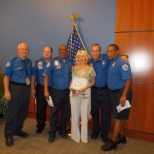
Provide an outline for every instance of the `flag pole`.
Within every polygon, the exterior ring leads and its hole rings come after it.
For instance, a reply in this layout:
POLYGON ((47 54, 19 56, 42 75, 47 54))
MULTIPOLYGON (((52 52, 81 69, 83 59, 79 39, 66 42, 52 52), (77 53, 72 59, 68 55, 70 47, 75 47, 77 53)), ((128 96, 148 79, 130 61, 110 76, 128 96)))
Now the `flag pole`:
POLYGON ((76 29, 76 21, 78 17, 78 15, 79 14, 75 13, 70 16, 70 20, 73 20, 72 33, 71 32, 70 45, 70 57, 72 57, 72 40, 73 30, 74 26, 76 29))
MULTIPOLYGON (((76 27, 75 28, 76 30, 80 39, 83 46, 87 53, 88 58, 90 59, 90 57, 84 45, 84 43, 83 43, 79 33, 78 30, 76 22, 78 17, 79 17, 78 14, 79 13, 75 13, 71 15, 70 18, 72 21, 73 19, 73 24, 72 28, 76 27)), ((72 53, 72 50, 70 50, 71 52, 69 53, 72 53)), ((71 40, 72 40, 72 39, 71 38, 71 40)), ((72 44, 72 41, 71 42, 72 44)))

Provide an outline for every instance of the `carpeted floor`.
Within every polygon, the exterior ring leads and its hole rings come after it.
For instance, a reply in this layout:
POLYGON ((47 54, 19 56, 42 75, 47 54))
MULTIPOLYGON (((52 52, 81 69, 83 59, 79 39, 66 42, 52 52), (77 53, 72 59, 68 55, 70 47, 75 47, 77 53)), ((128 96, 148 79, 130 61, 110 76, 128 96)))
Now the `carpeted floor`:
POLYGON ((27 118, 24 125, 24 129, 28 134, 29 132, 29 137, 24 139, 20 138, 21 137, 14 136, 14 146, 12 147, 6 147, 5 144, 4 133, 3 135, 5 120, 1 119, 0 120, 0 154, 104 154, 154 154, 154 143, 143 141, 128 138, 128 143, 124 145, 120 144, 119 144, 117 149, 107 152, 101 151, 100 147, 103 143, 100 137, 96 140, 92 140, 90 137, 90 130, 89 133, 89 143, 86 144, 81 142, 77 144, 69 137, 69 139, 64 139, 60 137, 57 132, 57 134, 56 139, 54 143, 49 143, 48 140, 48 134, 49 124, 47 121, 46 126, 46 127, 42 133, 43 134, 39 134, 39 135, 35 133, 36 129, 35 125, 36 125, 35 119, 31 119, 27 118))

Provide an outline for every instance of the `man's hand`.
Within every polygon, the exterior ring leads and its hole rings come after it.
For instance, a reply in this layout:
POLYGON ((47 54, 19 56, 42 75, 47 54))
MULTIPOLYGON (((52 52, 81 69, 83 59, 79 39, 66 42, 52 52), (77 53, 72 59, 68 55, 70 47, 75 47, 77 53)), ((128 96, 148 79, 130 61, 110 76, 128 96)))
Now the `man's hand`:
POLYGON ((49 91, 44 91, 44 97, 49 100, 49 95, 50 97, 49 91))
POLYGON ((35 89, 31 89, 31 94, 35 96, 36 94, 36 93, 35 89))
POLYGON ((126 55, 121 55, 121 57, 120 57, 122 61, 127 62, 128 62, 128 56, 126 55))
POLYGON ((122 96, 119 101, 122 107, 123 105, 124 107, 126 100, 126 96, 122 96))
POLYGON ((4 93, 4 98, 9 101, 11 100, 11 95, 9 91, 5 92, 4 93))

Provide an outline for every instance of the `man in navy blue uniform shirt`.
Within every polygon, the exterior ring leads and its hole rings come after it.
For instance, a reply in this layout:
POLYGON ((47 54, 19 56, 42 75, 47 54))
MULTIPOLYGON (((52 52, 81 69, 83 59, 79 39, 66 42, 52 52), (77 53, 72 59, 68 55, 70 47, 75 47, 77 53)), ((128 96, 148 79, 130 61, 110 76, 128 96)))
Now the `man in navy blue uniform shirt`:
POLYGON ((30 83, 32 67, 32 63, 30 59, 27 58, 27 57, 29 53, 29 45, 23 42, 18 45, 18 57, 13 57, 8 61, 4 70, 4 97, 7 101, 8 99, 8 104, 7 117, 5 126, 4 135, 6 139, 6 145, 9 146, 13 146, 14 142, 13 141, 13 136, 16 135, 21 137, 24 138, 28 137, 28 134, 22 130, 23 126, 23 124, 28 113, 29 102, 30 94, 30 83))
POLYGON ((47 99, 49 99, 49 95, 51 95, 53 101, 54 107, 51 107, 50 116, 50 124, 49 137, 48 141, 50 142, 54 142, 57 130, 58 130, 60 135, 64 138, 68 138, 68 135, 66 131, 67 125, 70 118, 70 103, 69 92, 70 94, 69 87, 71 79, 71 69, 74 64, 72 60, 67 58, 66 58, 68 50, 67 51, 67 47, 65 44, 61 44, 59 47, 58 53, 58 57, 57 57, 52 61, 49 62, 51 63, 48 63, 44 72, 44 94, 47 99), (52 86, 50 92, 50 94, 48 88, 49 76, 51 76, 51 80, 52 86), (58 124, 58 120, 59 110, 60 112, 60 120, 58 124))
POLYGON ((113 132, 112 139, 106 144, 102 146, 101 147, 102 150, 107 151, 117 148, 117 144, 122 143, 126 143, 126 139, 124 135, 123 134, 123 126, 124 120, 126 120, 129 118, 130 108, 128 108, 119 112, 118 113, 117 107, 120 103, 121 106, 125 106, 126 100, 129 101, 130 104, 132 100, 132 92, 131 88, 132 80, 132 75, 129 63, 125 62, 124 62, 120 59, 120 55, 119 48, 116 44, 112 44, 108 46, 107 51, 107 55, 108 57, 111 61, 109 65, 108 73, 107 78, 108 87, 110 91, 110 97, 112 109, 113 122, 113 132))
MULTIPOLYGON (((46 113, 47 103, 48 105, 46 98, 44 96, 44 78, 43 73, 45 69, 47 64, 52 58, 52 56, 53 50, 51 46, 45 46, 43 50, 43 58, 41 58, 35 62, 35 65, 33 66, 32 79, 31 90, 31 94, 35 96, 36 100, 36 117, 37 123, 36 127, 37 127, 36 133, 38 134, 42 133, 43 130, 45 126, 46 117, 46 113), (35 82, 37 83, 36 86, 36 90, 35 87, 35 82)), ((51 79, 49 79, 48 88, 50 88, 52 83, 51 84, 51 79)))
POLYGON ((91 50, 90 52, 92 56, 92 58, 89 63, 94 67, 96 74, 95 80, 95 84, 91 89, 91 113, 93 121, 93 131, 91 135, 92 140, 93 139, 96 139, 100 131, 103 142, 108 142, 109 121, 110 110, 110 106, 109 91, 107 87, 107 76, 109 60, 107 56, 108 55, 102 55, 101 52, 101 46, 98 44, 96 43, 91 46, 91 50), (99 111, 101 107, 101 116, 99 116, 99 111), (101 120, 101 125, 100 122, 100 118, 101 120))
MULTIPOLYGON (((91 46, 91 50, 90 52, 92 56, 92 58, 89 63, 94 67, 96 74, 95 80, 95 84, 91 89, 91 113, 93 121, 93 131, 90 138, 95 139, 98 137, 99 133, 101 133, 101 136, 104 143, 106 143, 110 140, 108 138, 109 126, 110 108, 110 100, 109 91, 107 85, 107 78, 108 68, 110 60, 108 58, 106 54, 101 54, 101 46, 97 43, 96 43, 91 46), (101 111, 101 112, 98 111, 102 110, 101 111), (98 114, 101 113, 100 115, 98 114)), ((123 61, 127 61, 128 57, 126 55, 122 55, 120 56, 123 61)))

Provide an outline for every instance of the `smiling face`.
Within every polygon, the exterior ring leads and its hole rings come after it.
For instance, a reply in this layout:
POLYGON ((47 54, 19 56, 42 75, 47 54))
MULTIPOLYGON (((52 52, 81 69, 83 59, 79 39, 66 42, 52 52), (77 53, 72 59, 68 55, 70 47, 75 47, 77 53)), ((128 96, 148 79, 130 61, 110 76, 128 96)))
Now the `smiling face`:
POLYGON ((82 50, 78 50, 78 51, 76 55, 76 62, 79 64, 86 64, 88 61, 88 57, 86 51, 82 50))
POLYGON ((21 59, 24 60, 26 59, 29 53, 29 48, 28 44, 24 43, 20 43, 18 46, 18 54, 21 59))
POLYGON ((110 60, 112 60, 116 58, 119 54, 119 47, 117 46, 118 47, 111 45, 109 45, 107 49, 107 55, 110 60))
POLYGON ((100 57, 101 53, 101 47, 98 45, 92 45, 91 47, 91 51, 90 52, 92 56, 93 60, 97 61, 100 57))
POLYGON ((65 60, 67 55, 68 50, 66 45, 62 44, 59 46, 58 55, 62 60, 65 60))
POLYGON ((51 47, 49 46, 45 46, 43 51, 43 55, 44 59, 48 61, 49 60, 51 59, 52 55, 53 52, 51 47))
POLYGON ((87 63, 87 59, 85 55, 78 55, 77 58, 77 60, 79 64, 83 64, 87 63))

